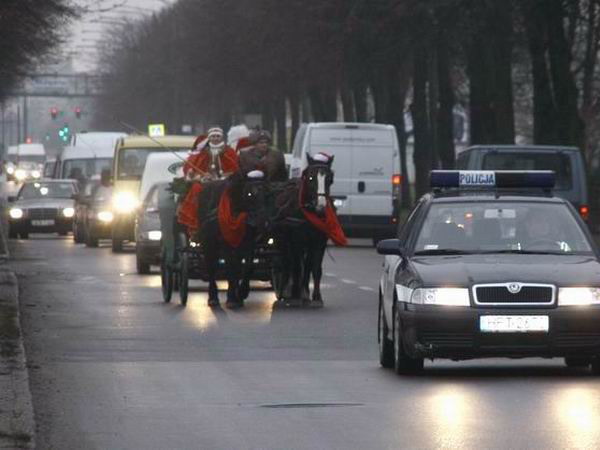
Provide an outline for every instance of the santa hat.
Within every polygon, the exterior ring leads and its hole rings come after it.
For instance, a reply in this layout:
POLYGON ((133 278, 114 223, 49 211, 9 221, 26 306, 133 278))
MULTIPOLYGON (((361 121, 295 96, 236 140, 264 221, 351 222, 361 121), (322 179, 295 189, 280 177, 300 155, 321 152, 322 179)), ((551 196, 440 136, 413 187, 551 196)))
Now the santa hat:
POLYGON ((217 136, 223 137, 224 135, 224 134, 223 130, 219 127, 213 127, 209 129, 207 134, 208 138, 212 137, 213 136, 217 136))
POLYGON ((313 157, 311 158, 315 161, 327 164, 330 161, 331 157, 329 154, 323 152, 319 152, 313 157))
POLYGON ((252 140, 248 137, 243 137, 237 141, 236 150, 239 153, 249 149, 253 147, 253 145, 252 140))
POLYGON ((208 142, 208 135, 204 134, 203 135, 199 135, 194 142, 193 146, 192 147, 192 152, 196 152, 201 150, 205 147, 208 142))
POLYGON ((264 178, 265 175, 263 171, 259 170, 253 170, 249 172, 248 172, 246 176, 250 179, 260 179, 264 178))

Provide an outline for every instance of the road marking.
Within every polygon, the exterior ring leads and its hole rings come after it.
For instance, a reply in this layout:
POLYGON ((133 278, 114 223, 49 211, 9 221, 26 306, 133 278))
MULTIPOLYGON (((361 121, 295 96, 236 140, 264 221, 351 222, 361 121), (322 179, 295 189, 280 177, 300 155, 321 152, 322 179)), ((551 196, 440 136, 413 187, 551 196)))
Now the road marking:
POLYGON ((356 284, 356 281, 348 279, 341 279, 342 282, 348 284, 356 284))
POLYGON ((334 273, 329 272, 325 272, 325 275, 329 277, 336 277, 338 276, 334 273))
POLYGON ((371 292, 375 292, 375 289, 371 287, 367 286, 360 286, 359 289, 364 291, 371 292))

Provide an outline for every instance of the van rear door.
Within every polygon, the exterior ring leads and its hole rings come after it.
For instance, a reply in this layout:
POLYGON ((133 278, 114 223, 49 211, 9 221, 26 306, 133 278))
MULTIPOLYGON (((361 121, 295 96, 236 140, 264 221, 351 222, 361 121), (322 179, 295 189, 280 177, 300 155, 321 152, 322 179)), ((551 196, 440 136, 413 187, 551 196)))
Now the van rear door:
POLYGON ((399 172, 399 166, 396 172, 394 167, 398 166, 396 138, 392 128, 386 128, 376 129, 359 126, 352 131, 352 174, 351 189, 352 197, 351 201, 353 216, 384 216, 391 217, 393 208, 392 195, 392 180, 393 174, 399 172))

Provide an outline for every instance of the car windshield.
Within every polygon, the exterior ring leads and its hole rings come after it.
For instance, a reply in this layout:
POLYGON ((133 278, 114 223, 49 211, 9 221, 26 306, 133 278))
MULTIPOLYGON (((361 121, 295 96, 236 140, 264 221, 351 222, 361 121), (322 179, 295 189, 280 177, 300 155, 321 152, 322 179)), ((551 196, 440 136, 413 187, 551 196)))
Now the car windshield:
POLYGON ((80 181, 88 179, 95 175, 100 175, 103 170, 111 170, 112 160, 111 158, 89 158, 85 159, 68 159, 63 162, 62 175, 65 178, 75 179, 80 181))
POLYGON ((67 199, 72 197, 75 192, 73 184, 68 182, 62 183, 55 182, 49 183, 37 182, 24 184, 19 195, 19 199, 27 200, 49 198, 56 198, 67 199))
POLYGON ((561 203, 521 202, 457 202, 433 204, 428 212, 415 246, 415 254, 506 253, 591 254, 592 248, 586 236, 566 204, 561 203))
POLYGON ((542 152, 512 151, 503 151, 486 154, 484 158, 483 165, 483 170, 551 170, 555 172, 556 176, 556 189, 563 190, 572 188, 572 172, 571 161, 568 155, 560 153, 542 152))
MULTIPOLYGON (((141 149, 127 148, 121 150, 118 157, 118 170, 116 176, 117 179, 122 180, 140 180, 144 170, 148 156, 152 153, 166 151, 162 148, 143 148, 141 149)), ((169 149, 175 152, 186 151, 189 149, 176 148, 169 149)))

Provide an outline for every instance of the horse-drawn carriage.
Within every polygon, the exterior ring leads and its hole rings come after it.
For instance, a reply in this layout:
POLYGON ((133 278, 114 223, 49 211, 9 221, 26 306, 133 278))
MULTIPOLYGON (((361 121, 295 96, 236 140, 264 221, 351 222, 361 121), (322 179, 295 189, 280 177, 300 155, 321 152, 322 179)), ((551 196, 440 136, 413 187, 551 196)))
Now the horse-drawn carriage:
POLYGON ((222 279, 228 280, 227 307, 240 307, 249 294, 251 280, 271 281, 278 300, 300 299, 306 305, 323 306, 320 290, 321 266, 328 238, 343 246, 345 239, 329 197, 329 188, 333 181, 331 166, 333 159, 313 159, 309 157, 309 165, 301 179, 277 183, 269 183, 260 176, 238 172, 223 180, 204 183, 198 201, 198 217, 200 226, 197 232, 191 233, 177 222, 177 200, 185 191, 185 182, 180 180, 159 192, 159 213, 161 220, 162 242, 161 277, 164 302, 170 302, 173 291, 178 291, 182 305, 187 304, 189 279, 197 279, 209 282, 209 306, 219 305, 216 281, 222 279), (312 298, 308 294, 311 276, 314 283, 312 298))
MULTIPOLYGON (((161 283, 164 302, 170 302, 174 291, 179 293, 181 305, 186 305, 188 297, 190 280, 199 280, 211 283, 211 271, 204 251, 205 243, 202 239, 194 239, 185 227, 177 221, 177 206, 180 195, 172 185, 159 194, 159 211, 161 222, 162 241, 161 246, 161 283)), ((257 236, 253 246, 251 258, 242 258, 243 274, 248 280, 253 280, 274 283, 277 271, 275 267, 279 253, 273 237, 268 232, 257 236)), ((221 251, 217 255, 216 266, 214 274, 216 280, 228 280, 226 255, 221 251)))

